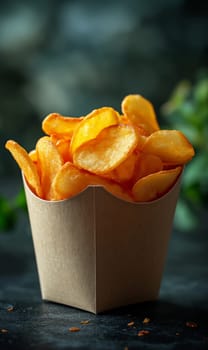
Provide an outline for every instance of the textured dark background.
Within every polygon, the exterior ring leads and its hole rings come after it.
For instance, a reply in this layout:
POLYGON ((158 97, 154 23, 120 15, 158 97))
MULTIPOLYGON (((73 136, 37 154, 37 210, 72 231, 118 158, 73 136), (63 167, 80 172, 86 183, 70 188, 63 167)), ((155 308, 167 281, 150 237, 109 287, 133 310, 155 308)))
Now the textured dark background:
MULTIPOLYGON (((19 190, 22 182, 19 169, 10 155, 4 148, 5 141, 10 138, 17 140, 28 150, 32 149, 41 134, 41 121, 48 113, 56 111, 66 115, 78 116, 86 114, 94 108, 106 105, 120 109, 121 98, 130 93, 140 93, 153 102, 161 124, 160 107, 168 98, 176 84, 183 78, 193 80, 199 71, 208 69, 208 2, 203 0, 107 0, 103 1, 89 0, 64 1, 58 0, 0 0, 0 194, 12 199, 19 190)), ((20 217, 14 229, 0 236, 0 329, 7 329, 8 333, 0 333, 0 349, 100 349, 164 349, 208 349, 208 303, 207 299, 208 287, 208 258, 207 254, 208 242, 206 216, 203 221, 203 228, 187 233, 173 231, 158 304, 149 303, 99 316, 95 316, 75 309, 41 301, 38 279, 28 217, 25 213, 21 213, 20 217), (143 326, 142 321, 146 316, 151 318, 150 335, 145 338, 138 338, 137 333, 143 326), (71 326, 79 326, 82 319, 90 319, 89 327, 82 328, 79 334, 70 334, 67 329, 71 326), (186 321, 195 321, 198 325, 197 329, 191 329, 186 326, 186 321), (136 327, 129 330, 127 323, 134 320, 136 327), (13 312, 8 312, 7 308, 11 303, 14 307, 13 312)))
POLYGON ((141 93, 154 103, 158 116, 160 112, 160 107, 167 99, 170 93, 179 80, 186 78, 192 79, 199 70, 207 67, 208 59, 208 3, 203 0, 194 1, 188 0, 133 0, 127 1, 119 0, 91 1, 79 0, 75 1, 43 0, 36 1, 16 0, 11 1, 1 0, 0 7, 0 144, 1 153, 0 176, 18 176, 17 166, 3 147, 6 139, 14 138, 29 150, 33 148, 37 139, 41 134, 41 121, 45 115, 54 111, 75 116, 86 114, 94 108, 107 105, 120 109, 120 101, 127 93, 141 93))

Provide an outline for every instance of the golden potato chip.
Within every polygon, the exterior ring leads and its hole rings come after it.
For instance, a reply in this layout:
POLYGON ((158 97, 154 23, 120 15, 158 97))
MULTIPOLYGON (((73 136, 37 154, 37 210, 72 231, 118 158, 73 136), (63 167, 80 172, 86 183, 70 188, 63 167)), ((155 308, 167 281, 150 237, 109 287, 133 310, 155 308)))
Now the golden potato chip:
POLYGON ((176 165, 181 165, 187 163, 194 155, 194 150, 192 146, 185 136, 180 131, 174 130, 159 130, 150 135, 146 140, 142 150, 145 153, 150 153, 158 156, 165 163, 176 165))
POLYGON ((114 196, 118 198, 126 201, 133 202, 134 200, 132 195, 131 194, 130 190, 127 189, 111 180, 107 179, 97 175, 92 175, 94 174, 90 175, 88 179, 89 183, 89 185, 96 186, 100 186, 104 188, 105 188, 106 191, 110 193, 114 196))
POLYGON ((62 137, 60 136, 62 135, 58 135, 52 134, 50 136, 51 141, 55 144, 53 145, 56 145, 58 141, 63 139, 66 140, 68 140, 62 137))
POLYGON ((119 123, 124 124, 129 124, 127 125, 131 124, 131 122, 126 115, 119 115, 119 123))
POLYGON ((70 161, 71 163, 72 159, 72 156, 70 150, 70 140, 63 139, 59 139, 56 143, 56 148, 57 146, 58 151, 62 157, 62 158, 64 162, 64 163, 70 161))
POLYGON ((139 151, 141 151, 142 150, 147 138, 146 134, 143 130, 142 128, 135 126, 134 126, 137 133, 138 141, 136 149, 139 151))
POLYGON ((83 120, 75 131, 72 138, 71 143, 71 153, 73 154, 80 146, 89 141, 94 139, 98 136, 101 131, 110 126, 118 124, 119 120, 118 117, 118 113, 113 109, 109 107, 102 107, 104 108, 97 109, 93 111, 83 119, 83 120))
POLYGON ((123 114, 127 116, 129 120, 143 129, 144 129, 147 134, 148 135, 159 129, 159 127, 153 106, 150 101, 149 101, 140 95, 127 95, 123 100, 121 106, 123 114))
POLYGON ((34 164, 26 150, 16 142, 12 140, 8 140, 5 146, 7 150, 9 150, 12 155, 16 161, 23 173, 28 184, 31 189, 37 196, 42 197, 42 191, 41 187, 40 180, 35 164, 34 164))
POLYGON ((50 200, 50 191, 52 182, 57 172, 59 171, 63 164, 63 160, 56 147, 48 136, 44 136, 37 141, 36 147, 38 163, 41 173, 41 187, 42 185, 44 199, 50 200))
POLYGON ((65 117, 58 113, 51 113, 42 121, 42 129, 48 136, 40 138, 36 145, 36 149, 28 154, 23 148, 13 141, 8 141, 6 147, 11 153, 21 168, 28 183, 35 194, 46 200, 62 200, 76 195, 88 186, 101 186, 118 198, 129 201, 151 201, 166 193, 174 183, 182 170, 182 166, 194 157, 194 149, 187 139, 180 131, 172 130, 160 130, 152 103, 140 95, 128 95, 123 100, 121 105, 122 113, 120 114, 111 107, 104 107, 94 110, 83 118, 65 117))
POLYGON ((83 145, 76 150, 73 155, 73 161, 76 166, 97 174, 105 174, 110 171, 114 169, 124 161, 133 151, 137 145, 137 135, 135 129, 130 125, 120 125, 112 126, 105 129, 101 132, 97 138, 83 145))
POLYGON ((132 125, 134 127, 137 134, 138 141, 137 142, 137 146, 136 148, 139 152, 142 149, 146 141, 148 135, 143 128, 136 125, 130 121, 129 120, 127 117, 123 116, 122 116, 121 120, 120 118, 121 124, 132 125))
MULTIPOLYGON (((29 156, 35 165, 40 179, 41 179, 41 172, 40 165, 38 161, 38 157, 36 149, 33 150, 29 152, 29 156)), ((43 191, 42 192, 43 194, 43 191)))
POLYGON ((45 118, 42 123, 42 130, 48 135, 55 135, 62 138, 71 139, 73 133, 76 128, 83 119, 82 117, 78 118, 68 117, 63 116, 58 113, 52 113, 45 117, 45 118))
POLYGON ((137 165, 136 163, 133 179, 134 183, 135 182, 142 177, 146 176, 153 173, 163 170, 163 164, 160 158, 157 156, 153 154, 148 154, 140 153, 140 154, 137 159, 137 165))
POLYGON ((82 191, 89 186, 100 186, 105 188, 109 192, 115 196, 121 199, 129 201, 133 201, 133 199, 129 192, 125 191, 121 186, 113 182, 101 177, 87 172, 79 169, 71 163, 67 161, 58 172, 55 177, 52 184, 51 191, 51 200, 60 200, 67 199, 79 194, 82 191))
POLYGON ((173 169, 167 170, 163 170, 143 177, 137 181, 133 187, 132 192, 134 197, 137 202, 147 202, 152 201, 160 197, 166 193, 174 184, 176 181, 182 170, 182 166, 181 168, 180 166, 173 169))
POLYGON ((135 168, 136 163, 138 156, 136 152, 132 152, 122 163, 111 172, 109 174, 110 177, 116 181, 121 183, 129 181, 133 176, 135 168))
POLYGON ((51 188, 51 200, 61 200, 69 198, 76 195, 86 188, 89 184, 90 182, 90 175, 84 171, 79 169, 71 163, 70 162, 66 162, 59 170, 53 180, 51 188))
POLYGON ((29 152, 29 156, 34 163, 37 163, 37 154, 36 150, 33 150, 29 152))

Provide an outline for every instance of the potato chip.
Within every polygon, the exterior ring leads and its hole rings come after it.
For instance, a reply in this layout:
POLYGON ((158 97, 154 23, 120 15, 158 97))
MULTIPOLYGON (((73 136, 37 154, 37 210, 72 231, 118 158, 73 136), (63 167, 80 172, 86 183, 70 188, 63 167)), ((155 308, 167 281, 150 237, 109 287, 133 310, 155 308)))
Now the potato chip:
POLYGON ((129 154, 131 154, 137 145, 137 135, 134 127, 128 125, 118 125, 109 127, 101 132, 99 136, 95 139, 87 143, 77 149, 73 156, 73 160, 74 164, 81 168, 97 174, 105 174, 110 171, 114 169, 124 161, 125 161, 129 154))
POLYGON ((119 121, 117 112, 113 109, 109 107, 102 107, 104 108, 97 109, 93 111, 83 119, 74 133, 71 142, 71 153, 73 154, 80 146, 89 141, 94 139, 98 136, 101 131, 110 126, 118 124, 119 121))
POLYGON ((150 101, 149 101, 140 95, 127 95, 123 100, 121 106, 123 114, 126 115, 131 122, 145 130, 148 136, 149 135, 154 132, 160 129, 157 120, 154 109, 150 101))
POLYGON ((35 164, 34 164, 26 150, 16 142, 12 140, 8 140, 5 145, 6 149, 10 151, 10 152, 16 161, 23 173, 31 189, 37 196, 42 197, 42 191, 41 187, 40 180, 35 164))
POLYGON ((50 194, 51 184, 57 172, 59 171, 63 164, 63 160, 56 147, 48 136, 44 136, 37 141, 36 147, 38 162, 41 172, 41 184, 43 191, 43 195, 44 199, 50 200, 50 194))
POLYGON ((58 141, 63 139, 66 140, 68 140, 64 138, 60 135, 51 134, 50 137, 51 141, 55 144, 53 145, 56 145, 58 141))
POLYGON ((96 109, 84 117, 65 117, 58 113, 51 113, 43 120, 42 125, 43 130, 48 136, 40 138, 36 145, 36 149, 28 153, 19 146, 14 146, 13 141, 8 141, 7 147, 19 164, 32 190, 40 197, 47 200, 60 200, 73 197, 88 186, 101 186, 118 198, 129 201, 151 201, 165 193, 175 182, 184 164, 188 162, 194 155, 194 149, 187 139, 180 131, 172 130, 160 130, 153 106, 149 101, 140 95, 128 95, 123 100, 121 105, 122 113, 120 114, 111 107, 104 107, 96 109))
POLYGON ((159 156, 162 161, 169 164, 175 165, 179 165, 184 164, 191 160, 194 155, 194 150, 192 146, 184 135, 180 131, 174 130, 159 130, 152 134, 147 138, 142 150, 145 153, 150 153, 159 156))
POLYGON ((126 115, 119 115, 119 123, 124 124, 129 124, 127 125, 131 124, 131 122, 126 115))
POLYGON ((97 175, 92 175, 94 174, 90 175, 88 179, 89 183, 89 185, 94 186, 99 186, 103 187, 106 191, 112 194, 116 197, 123 200, 130 202, 133 202, 134 200, 132 195, 131 194, 130 190, 127 189, 111 180, 105 178, 97 175))
POLYGON ((138 156, 136 152, 132 152, 124 161, 109 174, 110 177, 116 181, 120 183, 129 181, 133 176, 135 168, 136 163, 138 156))
POLYGON ((90 175, 84 171, 79 169, 69 162, 66 162, 59 170, 53 180, 51 188, 51 200, 61 200, 65 199, 70 198, 76 195, 86 188, 90 182, 90 175))
POLYGON ((36 150, 33 150, 29 152, 29 156, 34 163, 37 163, 37 154, 36 150))
POLYGON ((68 117, 63 116, 58 113, 52 113, 45 117, 45 118, 42 123, 42 130, 48 135, 55 135, 62 138, 71 139, 73 133, 76 128, 83 119, 82 117, 78 118, 68 117))
POLYGON ((133 187, 132 192, 134 197, 137 202, 147 202, 152 201, 160 197, 166 193, 174 184, 176 181, 182 170, 182 167, 176 167, 176 168, 168 170, 163 170, 143 177, 137 181, 133 187))
POLYGON ((160 158, 157 156, 153 154, 148 154, 140 153, 140 154, 137 159, 137 165, 136 163, 133 179, 134 183, 135 182, 142 177, 146 176, 153 173, 163 170, 163 164, 160 158))
POLYGON ((139 151, 141 151, 142 150, 147 138, 146 132, 144 131, 145 130, 137 126, 134 126, 136 130, 138 139, 138 141, 136 149, 139 151))
POLYGON ((70 140, 63 139, 59 139, 56 143, 56 146, 64 162, 64 163, 70 161, 71 163, 72 159, 72 156, 70 150, 70 140))
POLYGON ((115 196, 121 199, 129 201, 133 201, 132 196, 124 189, 118 184, 114 183, 114 182, 93 174, 87 172, 79 169, 71 163, 67 161, 58 172, 55 177, 52 184, 51 191, 51 200, 61 200, 65 199, 70 198, 77 195, 89 186, 99 186, 104 187, 107 191, 111 193, 115 196))
MULTIPOLYGON (((40 179, 41 179, 41 172, 40 165, 38 161, 38 157, 36 149, 33 150, 29 152, 29 156, 35 165, 40 179)), ((42 192, 43 194, 43 191, 42 192)))

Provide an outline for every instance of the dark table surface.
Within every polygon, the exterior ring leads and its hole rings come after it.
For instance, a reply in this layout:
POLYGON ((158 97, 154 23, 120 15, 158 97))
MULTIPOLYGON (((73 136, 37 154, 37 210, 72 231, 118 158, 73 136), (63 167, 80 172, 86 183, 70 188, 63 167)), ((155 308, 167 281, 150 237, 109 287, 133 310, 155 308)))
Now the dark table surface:
POLYGON ((99 315, 94 315, 84 311, 53 303, 43 302, 41 298, 31 235, 27 215, 23 216, 14 232, 0 235, 0 349, 20 349, 24 350, 37 349, 120 349, 124 350, 139 349, 208 349, 208 233, 205 229, 190 233, 180 233, 173 231, 169 247, 168 257, 162 282, 159 300, 155 302, 148 302, 118 309, 99 315), (79 327, 81 331, 74 333, 68 331, 71 326, 79 327), (139 337, 138 332, 143 329, 148 330, 149 334, 139 337), (144 318, 150 318, 150 323, 143 324, 144 318), (89 324, 79 324, 85 320, 89 320, 89 324), (191 327, 191 322, 195 322, 197 327, 191 327), (135 322, 131 327, 128 322, 135 322))

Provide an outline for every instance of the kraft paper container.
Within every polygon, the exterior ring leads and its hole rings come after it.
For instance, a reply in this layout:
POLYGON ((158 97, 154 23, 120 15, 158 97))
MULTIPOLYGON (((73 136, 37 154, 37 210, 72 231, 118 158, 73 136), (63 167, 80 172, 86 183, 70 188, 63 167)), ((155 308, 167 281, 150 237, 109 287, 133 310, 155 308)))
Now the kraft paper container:
POLYGON ((149 203, 128 203, 115 197, 100 187, 90 187, 75 197, 67 200, 53 202, 41 200, 33 194, 24 181, 34 246, 39 276, 42 298, 46 300, 60 303, 96 313, 121 306, 146 301, 155 300, 158 296, 176 204, 179 192, 180 178, 170 191, 160 199, 149 203))

